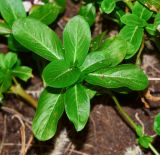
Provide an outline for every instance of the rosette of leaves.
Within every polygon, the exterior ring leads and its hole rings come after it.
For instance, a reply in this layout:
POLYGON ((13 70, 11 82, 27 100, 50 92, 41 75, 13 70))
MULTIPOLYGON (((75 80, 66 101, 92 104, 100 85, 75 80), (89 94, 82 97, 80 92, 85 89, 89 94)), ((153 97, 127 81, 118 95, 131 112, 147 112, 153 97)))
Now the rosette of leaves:
POLYGON ((11 88, 12 84, 12 79, 16 77, 24 81, 27 81, 31 76, 32 78, 32 69, 28 67, 24 66, 21 66, 20 61, 17 57, 18 56, 14 53, 8 52, 10 53, 4 54, 0 53, 0 95, 2 100, 3 96, 2 94, 6 92, 11 88))
MULTIPOLYGON (((13 24, 17 19, 24 18, 27 16, 27 12, 26 14, 22 1, 23 0, 0 0, 0 13, 3 18, 4 19, 0 21, 0 35, 6 36, 8 39, 8 43, 9 49, 13 51, 26 50, 21 46, 16 41, 13 37, 11 33, 11 28, 13 24)), ((51 2, 46 3, 43 5, 34 5, 28 14, 29 17, 36 19, 42 22, 47 25, 51 24, 52 23, 57 19, 58 15, 64 11, 66 4, 66 0, 55 0, 54 2, 50 3, 51 2)))
POLYGON ((147 78, 143 71, 138 66, 131 64, 127 64, 119 65, 126 56, 127 49, 123 39, 119 37, 110 38, 105 41, 103 45, 98 48, 94 51, 90 52, 91 36, 89 25, 83 17, 78 15, 72 18, 67 24, 63 33, 63 44, 55 33, 55 32, 42 23, 34 19, 28 18, 17 20, 12 27, 12 31, 15 38, 20 44, 37 54, 51 62, 45 67, 42 76, 47 87, 45 89, 40 96, 38 103, 38 107, 33 122, 33 132, 38 139, 43 141, 49 139, 54 136, 57 128, 57 124, 63 113, 65 111, 69 119, 74 125, 77 131, 82 130, 85 126, 89 117, 90 109, 90 100, 89 96, 90 92, 86 85, 86 83, 97 86, 100 86, 107 89, 125 87, 134 90, 142 90, 146 88, 148 84, 147 78))

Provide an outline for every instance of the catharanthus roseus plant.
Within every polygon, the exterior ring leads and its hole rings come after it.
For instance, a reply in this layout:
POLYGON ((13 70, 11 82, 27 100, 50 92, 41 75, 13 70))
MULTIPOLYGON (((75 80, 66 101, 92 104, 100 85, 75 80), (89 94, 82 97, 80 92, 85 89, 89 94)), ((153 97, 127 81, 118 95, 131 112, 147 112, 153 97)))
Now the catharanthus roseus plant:
POLYGON ((76 16, 69 21, 64 30, 63 35, 63 45, 59 38, 52 30, 42 23, 34 19, 30 18, 19 19, 13 24, 12 31, 15 38, 20 44, 44 58, 50 61, 50 62, 45 68, 43 72, 43 78, 47 87, 45 89, 42 93, 38 102, 38 106, 35 117, 33 121, 33 131, 36 137, 40 140, 47 140, 54 136, 57 128, 57 124, 64 111, 65 111, 69 119, 74 125, 77 131, 82 130, 87 122, 90 111, 90 104, 89 91, 85 84, 89 84, 106 88, 117 88, 124 87, 133 90, 142 90, 146 88, 148 84, 148 81, 146 76, 138 66, 131 64, 118 65, 125 58, 127 50, 126 45, 121 43, 125 41, 122 38, 118 37, 107 39, 102 46, 95 51, 89 52, 91 41, 91 34, 89 26, 83 17, 79 16, 76 16))

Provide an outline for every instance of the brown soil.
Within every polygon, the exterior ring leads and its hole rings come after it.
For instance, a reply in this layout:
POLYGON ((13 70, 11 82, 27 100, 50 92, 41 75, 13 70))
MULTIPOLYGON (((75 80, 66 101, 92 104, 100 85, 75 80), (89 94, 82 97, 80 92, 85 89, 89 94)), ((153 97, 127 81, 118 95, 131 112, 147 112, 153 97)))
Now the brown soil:
MULTIPOLYGON (((47 153, 53 150, 55 143, 56 139, 60 138, 61 131, 66 127, 67 133, 64 139, 61 138, 63 143, 68 136, 69 140, 61 149, 61 154, 64 155, 123 155, 125 151, 128 147, 132 147, 137 144, 135 133, 133 131, 120 116, 116 111, 115 106, 113 102, 106 94, 98 96, 93 99, 91 103, 92 107, 90 118, 88 124, 82 132, 76 133, 72 125, 64 115, 60 122, 59 130, 57 136, 51 140, 46 142, 40 142, 33 137, 31 129, 31 122, 35 112, 33 108, 19 98, 15 96, 7 95, 5 100, 4 105, 0 111, 0 141, 1 139, 0 149, 1 155, 19 155, 21 150, 22 144, 22 140, 23 134, 25 134, 26 144, 33 138, 33 139, 27 150, 27 155, 47 155, 47 153), (25 132, 22 132, 24 128, 25 132)), ((143 123, 145 127, 145 132, 152 136, 154 133, 152 128, 154 116, 160 111, 158 108, 145 109, 143 104, 140 100, 140 97, 138 93, 133 93, 128 96, 124 95, 117 95, 119 100, 123 107, 130 116, 138 123, 140 122, 134 117, 138 113, 139 118, 143 123)), ((67 0, 67 9, 64 15, 58 19, 58 25, 53 25, 53 29, 55 29, 59 36, 62 36, 62 30, 66 23, 68 19, 77 14, 80 3, 76 4, 69 0, 67 0)), ((158 77, 158 71, 160 72, 160 62, 157 61, 154 53, 145 48, 145 50, 147 57, 155 62, 153 65, 149 64, 145 64, 148 62, 143 62, 143 66, 147 73, 151 77, 158 77), (149 54, 152 52, 152 55, 149 54), (154 68, 158 70, 153 69, 154 68)), ((29 83, 27 89, 35 90, 39 90, 42 83, 40 79, 35 76, 29 83)), ((160 91, 160 82, 151 81, 149 88, 154 95, 159 95, 160 91)), ((160 151, 159 145, 160 143, 160 139, 158 138, 154 143, 156 147, 160 151)), ((160 102, 150 102, 151 107, 157 107, 160 102)), ((145 155, 153 155, 150 151, 143 150, 145 155)), ((97 34, 97 27, 93 29, 93 34, 97 34)), ((6 46, 1 46, 0 48, 6 52, 6 46)), ((112 27, 112 23, 109 23, 106 28, 112 27)), ((101 24, 97 24, 98 28, 102 26, 101 24)), ((105 27, 103 25, 103 30, 105 27)))

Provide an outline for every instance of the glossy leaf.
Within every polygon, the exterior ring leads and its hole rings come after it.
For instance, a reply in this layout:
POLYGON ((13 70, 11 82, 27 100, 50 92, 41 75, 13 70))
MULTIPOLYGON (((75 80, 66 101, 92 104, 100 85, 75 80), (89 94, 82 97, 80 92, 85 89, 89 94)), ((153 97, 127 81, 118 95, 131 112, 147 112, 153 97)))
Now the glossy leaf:
POLYGON ((65 54, 65 58, 68 64, 69 63, 72 67, 72 65, 76 66, 80 66, 84 61, 88 52, 90 44, 91 39, 91 35, 90 28, 88 24, 83 17, 79 16, 75 16, 68 22, 64 30, 63 35, 64 42, 65 54))
POLYGON ((155 36, 157 33, 156 26, 153 24, 147 24, 147 26, 145 28, 146 30, 150 35, 155 36))
POLYGON ((85 80, 89 83, 95 85, 107 88, 113 88, 126 87, 132 90, 141 90, 145 89, 148 85, 148 80, 146 76, 143 71, 138 67, 135 65, 130 64, 126 64, 124 65, 120 65, 115 67, 111 67, 106 69, 102 69, 98 71, 89 74, 87 75, 85 80))
POLYGON ((68 117, 71 122, 73 122, 74 125, 77 131, 81 131, 83 129, 87 122, 89 117, 90 109, 90 102, 89 97, 87 93, 85 88, 79 84, 74 86, 70 88, 69 88, 65 94, 65 110, 68 117))
POLYGON ((143 19, 147 21, 148 20, 149 20, 153 13, 154 12, 152 12, 146 7, 141 4, 137 1, 134 3, 134 6, 132 12, 134 14, 138 16, 138 17, 143 19))
POLYGON ((106 51, 108 54, 110 65, 111 66, 115 66, 121 62, 123 62, 121 61, 125 58, 127 50, 127 42, 125 40, 118 36, 114 36, 116 37, 106 39, 99 49, 100 50, 106 50, 106 51))
POLYGON ((12 26, 13 22, 18 19, 21 18, 25 17, 26 15, 24 7, 22 3, 22 0, 0 0, 0 12, 2 16, 9 25, 12 26))
POLYGON ((103 0, 101 4, 101 7, 102 11, 108 14, 112 12, 114 9, 116 5, 116 4, 115 0, 103 0))
POLYGON ((154 122, 154 130, 159 136, 160 134, 160 113, 157 115, 156 116, 154 122))
POLYGON ((106 32, 105 31, 103 32, 102 33, 97 35, 96 37, 92 39, 91 44, 91 49, 89 50, 94 51, 95 51, 99 49, 102 45, 104 41, 106 36, 106 32))
POLYGON ((141 28, 137 26, 124 26, 121 30, 119 34, 119 36, 126 40, 127 41, 132 45, 132 48, 128 49, 126 55, 126 57, 124 58, 128 59, 132 57, 132 56, 136 54, 136 53, 140 47, 142 40, 144 32, 143 28, 141 28))
POLYGON ((143 136, 138 139, 138 143, 143 147, 145 148, 149 148, 149 146, 153 140, 153 137, 147 136, 143 136))
POLYGON ((56 19, 59 13, 59 7, 54 3, 47 3, 49 4, 41 5, 37 8, 33 10, 29 16, 30 17, 34 18, 44 23, 45 24, 49 25, 50 24, 56 19))
POLYGON ((25 47, 30 50, 34 52, 44 58, 51 61, 56 59, 63 59, 63 53, 62 46, 61 42, 56 34, 49 28, 45 25, 39 21, 34 19, 29 18, 25 18, 23 19, 17 20, 14 24, 12 28, 13 34, 16 40, 25 47))
POLYGON ((89 24, 90 26, 95 22, 96 14, 96 9, 94 5, 92 4, 94 3, 90 3, 84 6, 81 6, 80 10, 79 11, 79 15, 83 16, 89 24))
POLYGON ((26 81, 30 78, 32 77, 32 69, 28 67, 24 66, 18 66, 16 67, 12 70, 13 77, 14 76, 15 76, 19 78, 24 81, 26 81))
POLYGON ((48 64, 45 68, 43 72, 43 76, 44 80, 48 86, 54 87, 57 88, 62 88, 67 87, 73 84, 77 81, 79 77, 81 72, 80 71, 78 68, 71 68, 67 65, 65 61, 52 61, 52 62, 48 64))
POLYGON ((110 58, 110 54, 108 54, 112 52, 111 51, 105 50, 103 51, 97 51, 89 53, 86 58, 84 62, 80 68, 83 73, 87 73, 86 74, 97 70, 111 65, 110 58))
POLYGON ((122 23, 126 24, 128 26, 132 26, 145 27, 147 23, 146 22, 145 20, 138 17, 137 15, 131 14, 127 13, 129 14, 125 14, 124 17, 123 15, 121 19, 122 23))
POLYGON ((6 69, 10 69, 15 65, 18 60, 17 55, 14 53, 8 53, 4 56, 4 60, 2 61, 4 61, 4 65, 6 69))
POLYGON ((36 138, 42 141, 48 140, 48 139, 52 138, 55 134, 57 129, 57 125, 59 120, 63 113, 64 109, 64 101, 63 94, 62 94, 59 92, 57 92, 48 88, 46 88, 42 93, 40 96, 38 103, 38 107, 36 111, 36 113, 33 120, 33 124, 32 126, 33 132, 36 138))
POLYGON ((5 23, 0 22, 0 35, 7 35, 11 33, 11 30, 7 24, 5 23))

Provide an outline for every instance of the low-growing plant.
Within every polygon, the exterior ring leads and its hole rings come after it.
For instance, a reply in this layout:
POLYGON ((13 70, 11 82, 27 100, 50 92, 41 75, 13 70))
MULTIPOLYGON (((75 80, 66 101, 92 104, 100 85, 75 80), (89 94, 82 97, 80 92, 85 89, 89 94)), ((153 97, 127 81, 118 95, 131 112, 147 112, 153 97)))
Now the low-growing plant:
POLYGON ((32 69, 26 66, 21 66, 21 63, 16 54, 10 52, 6 54, 0 54, 0 100, 1 102, 3 98, 3 94, 8 93, 9 93, 21 96, 22 98, 26 100, 34 107, 38 106, 37 105, 37 102, 30 96, 27 94, 21 86, 16 79, 17 78, 21 80, 26 82, 28 79, 32 77, 32 69))
POLYGON ((64 30, 63 35, 63 45, 55 33, 45 25, 35 19, 27 18, 17 20, 12 27, 12 31, 15 39, 25 47, 46 59, 51 61, 45 68, 43 72, 43 78, 46 85, 47 86, 41 95, 38 104, 38 106, 35 117, 33 121, 33 131, 36 137, 41 140, 48 140, 55 134, 58 121, 65 110, 66 113, 69 119, 74 125, 77 131, 82 130, 86 124, 89 116, 90 108, 90 104, 87 84, 99 86, 106 88, 117 88, 124 87, 133 90, 142 90, 146 88, 148 84, 148 81, 146 76, 138 66, 131 64, 118 65, 126 57, 126 45, 122 44, 123 39, 119 37, 111 38, 107 40, 100 50, 89 52, 89 49, 91 41, 91 32, 88 23, 80 16, 76 16, 69 21, 64 30))

